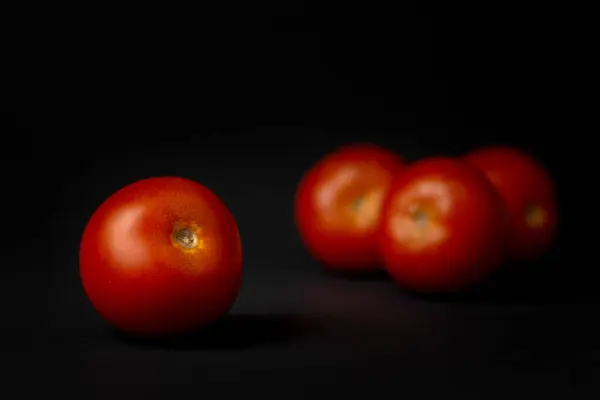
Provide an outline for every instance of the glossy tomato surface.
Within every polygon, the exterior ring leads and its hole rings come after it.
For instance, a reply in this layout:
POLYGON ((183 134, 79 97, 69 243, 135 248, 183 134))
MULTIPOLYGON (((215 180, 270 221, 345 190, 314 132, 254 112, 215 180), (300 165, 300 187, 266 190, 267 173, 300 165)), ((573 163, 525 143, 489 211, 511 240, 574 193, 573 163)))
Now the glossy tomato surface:
POLYGON ((215 321, 230 309, 236 299, 241 282, 242 270, 242 255, 240 238, 236 222, 222 201, 207 188, 191 180, 175 177, 160 177, 142 180, 126 186, 105 200, 95 212, 85 228, 80 248, 80 274, 85 291, 93 306, 105 320, 115 327, 127 333, 149 337, 185 333, 215 321))
POLYGON ((555 186, 551 177, 541 164, 529 155, 517 149, 505 147, 490 147, 477 150, 467 155, 465 159, 473 165, 485 173, 504 201, 509 217, 509 239, 507 251, 507 257, 514 260, 522 260, 535 258, 549 249, 556 236, 558 215, 555 186))
POLYGON ((327 155, 305 174, 297 190, 295 204, 295 216, 297 228, 302 239, 309 252, 327 268, 340 271, 355 271, 371 270, 379 267, 379 261, 377 245, 377 234, 382 206, 393 178, 404 167, 401 158, 391 151, 371 144, 355 144, 340 148, 327 155))
POLYGON ((506 227, 501 200, 483 174, 467 164, 457 160, 446 158, 430 158, 418 162, 410 166, 394 181, 383 211, 380 235, 380 247, 385 266, 389 274, 398 284, 411 291, 425 293, 449 293, 464 290, 477 283, 500 265, 505 245, 506 227))

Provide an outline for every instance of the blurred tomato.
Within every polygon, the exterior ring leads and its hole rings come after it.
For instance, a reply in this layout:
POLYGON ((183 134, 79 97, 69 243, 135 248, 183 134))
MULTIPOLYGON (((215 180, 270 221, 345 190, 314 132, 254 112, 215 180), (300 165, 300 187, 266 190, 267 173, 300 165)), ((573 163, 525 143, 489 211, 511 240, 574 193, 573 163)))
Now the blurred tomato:
POLYGON ((162 177, 142 180, 124 187, 108 198, 93 214, 84 231, 80 249, 80 274, 86 294, 94 307, 105 320, 122 331, 141 336, 157 336, 184 333, 213 322, 226 313, 235 301, 241 283, 242 265, 241 243, 235 220, 220 199, 204 186, 187 179, 172 177, 162 177))
POLYGON ((324 157, 306 173, 299 185, 295 201, 295 219, 300 236, 311 254, 328 268, 333 270, 358 271, 373 269, 380 266, 377 247, 377 234, 382 206, 393 178, 404 167, 401 158, 391 151, 371 144, 355 144, 340 148, 324 157))
POLYGON ((396 282, 410 291, 428 293, 454 292, 466 289, 480 281, 500 265, 505 244, 506 228, 501 200, 481 173, 465 163, 450 158, 430 158, 418 162, 408 167, 394 182, 383 211, 380 235, 380 248, 386 269, 396 282))
POLYGON ((531 259, 548 250, 555 238, 557 227, 557 206, 555 188, 553 181, 545 169, 532 157, 516 149, 505 147, 490 147, 477 150, 467 155, 465 159, 485 173, 504 201, 508 214, 510 227, 507 257, 514 260, 531 259))

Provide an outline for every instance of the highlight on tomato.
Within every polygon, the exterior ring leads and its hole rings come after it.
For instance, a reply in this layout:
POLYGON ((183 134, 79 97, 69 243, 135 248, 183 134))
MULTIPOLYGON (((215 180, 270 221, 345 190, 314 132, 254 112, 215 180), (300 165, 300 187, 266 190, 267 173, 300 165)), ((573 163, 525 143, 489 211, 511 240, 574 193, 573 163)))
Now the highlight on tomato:
POLYGON ((236 299, 241 284, 242 272, 242 248, 238 229, 235 219, 220 199, 206 187, 189 179, 177 177, 156 177, 138 181, 119 190, 104 201, 93 214, 85 228, 80 246, 80 275, 85 292, 94 308, 109 324, 122 331, 136 336, 155 337, 187 333, 212 323, 228 312, 236 299))

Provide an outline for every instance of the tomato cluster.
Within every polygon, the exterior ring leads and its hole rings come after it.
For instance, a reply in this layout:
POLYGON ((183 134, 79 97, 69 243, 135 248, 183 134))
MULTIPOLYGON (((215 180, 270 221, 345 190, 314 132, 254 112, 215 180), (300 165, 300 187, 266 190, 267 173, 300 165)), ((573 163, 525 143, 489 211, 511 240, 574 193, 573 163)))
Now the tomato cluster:
POLYGON ((370 145, 354 145, 340 148, 324 157, 306 173, 298 188, 295 206, 297 227, 307 250, 329 270, 365 271, 382 266, 397 283, 408 290, 425 293, 457 292, 472 287, 499 267, 503 261, 534 258, 548 249, 556 234, 557 208, 553 182, 542 166, 530 156, 516 149, 500 147, 481 148, 461 158, 440 157, 423 159, 409 164, 388 150, 370 145))
MULTIPOLYGON (((296 224, 301 238, 312 255, 330 270, 361 272, 384 268, 399 285, 411 291, 435 293, 461 291, 476 284, 500 266, 504 259, 531 259, 548 250, 556 234, 557 208, 553 183, 547 172, 531 157, 515 149, 497 147, 478 150, 461 158, 428 158, 409 164, 392 151, 373 145, 357 144, 341 148, 325 156, 305 174, 298 187, 294 206, 296 224)), ((242 281, 242 248, 236 221, 221 200, 207 188, 196 182, 178 177, 142 179, 119 190, 102 203, 86 225, 80 247, 80 274, 85 292, 97 312, 109 323, 120 330, 134 335, 155 337, 188 332, 213 323, 228 311, 236 299, 242 281)))

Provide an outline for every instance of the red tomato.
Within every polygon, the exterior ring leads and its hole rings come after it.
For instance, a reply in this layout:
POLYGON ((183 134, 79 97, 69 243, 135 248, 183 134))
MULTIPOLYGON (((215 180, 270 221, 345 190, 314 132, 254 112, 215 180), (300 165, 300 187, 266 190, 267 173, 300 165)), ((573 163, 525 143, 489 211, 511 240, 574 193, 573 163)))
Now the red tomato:
POLYGON ((532 157, 516 149, 504 147, 490 147, 477 150, 467 155, 465 159, 485 173, 504 201, 509 216, 509 239, 507 253, 507 257, 514 260, 530 259, 540 255, 547 250, 555 239, 557 227, 557 206, 555 188, 553 181, 545 169, 532 157))
POLYGON ((377 234, 382 206, 393 178, 404 165, 400 157, 389 150, 368 144, 355 144, 340 148, 324 157, 311 169, 305 175, 300 183, 296 194, 295 209, 296 224, 300 235, 310 253, 328 268, 340 271, 361 271, 379 268, 379 261, 377 245, 377 234))
POLYGON ((205 187, 193 181, 175 177, 159 177, 142 180, 124 187, 111 196, 95 211, 84 231, 80 249, 80 274, 85 291, 93 306, 105 320, 118 329, 131 334, 150 337, 184 333, 214 322, 231 308, 241 285, 242 263, 241 243, 236 221, 218 197, 205 187))
POLYGON ((447 158, 430 158, 418 162, 410 166, 394 181, 383 211, 380 235, 380 248, 385 267, 390 275, 396 282, 410 291, 428 293, 449 293, 466 289, 480 281, 500 265, 505 244, 506 230, 502 202, 483 174, 465 163, 447 158))

